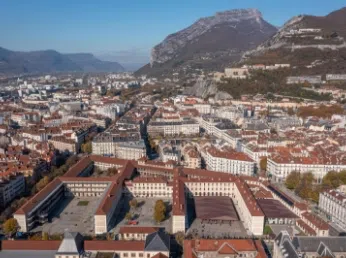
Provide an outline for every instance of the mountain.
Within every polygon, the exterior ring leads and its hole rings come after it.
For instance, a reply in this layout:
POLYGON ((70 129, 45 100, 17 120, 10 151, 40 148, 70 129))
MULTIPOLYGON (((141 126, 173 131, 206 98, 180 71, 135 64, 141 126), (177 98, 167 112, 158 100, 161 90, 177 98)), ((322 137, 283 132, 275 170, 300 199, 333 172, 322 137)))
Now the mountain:
POLYGON ((112 71, 114 72, 123 71, 123 68, 117 62, 108 62, 100 61, 91 54, 62 54, 54 50, 50 50, 26 52, 12 51, 0 47, 0 74, 9 75, 40 73, 63 72, 87 72, 91 71, 98 72, 108 72, 112 71))
POLYGON ((116 62, 106 61, 102 61, 96 58, 93 54, 85 53, 79 53, 75 54, 65 54, 72 62, 76 64, 85 72, 123 72, 125 69, 120 64, 116 62))
POLYGON ((138 70, 135 74, 147 74, 155 76, 165 75, 171 73, 198 69, 215 70, 220 70, 236 61, 238 61, 245 51, 255 48, 261 43, 277 32, 277 28, 270 24, 264 20, 261 13, 256 9, 240 9, 217 13, 213 16, 200 19, 190 26, 178 32, 168 36, 159 44, 154 47, 151 52, 151 59, 150 63, 138 70))
POLYGON ((263 64, 286 63, 290 63, 292 67, 296 68, 292 73, 312 74, 329 72, 332 73, 346 72, 346 7, 324 16, 300 15, 292 18, 269 39, 255 49, 244 53, 242 59, 242 63, 252 64, 259 63, 263 64), (316 29, 312 31, 298 32, 303 29, 316 29))

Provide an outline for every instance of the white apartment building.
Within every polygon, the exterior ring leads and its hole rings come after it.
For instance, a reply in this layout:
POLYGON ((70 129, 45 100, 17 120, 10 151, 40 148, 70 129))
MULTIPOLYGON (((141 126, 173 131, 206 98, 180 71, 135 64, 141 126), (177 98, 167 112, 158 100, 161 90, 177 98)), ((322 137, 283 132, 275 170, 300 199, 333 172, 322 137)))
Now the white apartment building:
POLYGON ((273 179, 277 182, 283 182, 289 174, 293 171, 298 171, 302 173, 312 172, 316 180, 320 182, 326 174, 330 171, 336 171, 338 172, 346 169, 346 164, 341 164, 343 163, 338 164, 333 162, 325 162, 317 158, 303 157, 294 157, 290 158, 282 157, 277 155, 268 158, 267 165, 267 171, 272 175, 273 179))
POLYGON ((255 171, 255 162, 250 158, 246 154, 234 151, 220 151, 213 147, 206 149, 204 157, 208 170, 223 172, 233 174, 245 175, 252 176, 255 171))
POLYGON ((102 105, 97 107, 96 109, 96 113, 110 118, 114 120, 119 115, 124 113, 126 109, 126 105, 124 104, 111 104, 107 105, 102 105))
POLYGON ((141 141, 131 142, 121 142, 116 144, 116 157, 123 159, 133 160, 137 160, 143 157, 146 157, 146 148, 145 144, 143 140, 139 140, 141 141))
POLYGON ((319 208, 325 212, 330 216, 332 221, 338 226, 344 230, 346 230, 346 194, 335 190, 331 190, 320 193, 319 198, 319 208))

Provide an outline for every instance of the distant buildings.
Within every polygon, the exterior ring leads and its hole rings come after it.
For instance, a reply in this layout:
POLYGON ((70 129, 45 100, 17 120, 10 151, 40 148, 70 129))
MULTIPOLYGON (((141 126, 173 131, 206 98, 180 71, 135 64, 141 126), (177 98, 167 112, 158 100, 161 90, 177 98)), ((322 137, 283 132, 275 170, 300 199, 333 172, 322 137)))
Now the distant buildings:
POLYGON ((247 68, 226 68, 225 71, 225 77, 235 79, 246 79, 248 77, 249 71, 247 68))
POLYGON ((346 81, 346 74, 326 74, 326 80, 329 81, 346 81))
POLYGON ((322 76, 320 75, 316 75, 312 76, 291 76, 287 77, 286 82, 288 84, 302 84, 306 83, 313 84, 321 84, 322 82, 322 76))

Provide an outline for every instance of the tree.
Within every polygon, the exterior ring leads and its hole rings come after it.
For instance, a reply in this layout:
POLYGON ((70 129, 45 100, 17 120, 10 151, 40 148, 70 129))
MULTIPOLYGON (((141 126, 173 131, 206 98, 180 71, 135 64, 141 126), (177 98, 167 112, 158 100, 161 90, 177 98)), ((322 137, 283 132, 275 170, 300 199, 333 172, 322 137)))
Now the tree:
POLYGON ((261 159, 260 162, 260 169, 266 171, 267 169, 267 157, 265 157, 261 159))
POLYGON ((166 207, 165 203, 161 200, 157 200, 155 204, 154 210, 154 214, 153 216, 155 221, 157 222, 161 222, 165 219, 166 215, 166 207))
POLYGON ((339 179, 341 180, 342 184, 346 184, 346 170, 342 170, 344 171, 340 171, 339 174, 339 179))
POLYGON ((45 186, 47 186, 50 181, 50 178, 47 176, 43 177, 36 185, 36 190, 38 191, 42 190, 45 186))
POLYGON ((17 231, 18 227, 18 223, 16 219, 12 218, 11 218, 7 220, 6 221, 3 226, 3 229, 5 233, 11 235, 15 233, 17 231))
POLYGON ((118 172, 117 168, 115 167, 111 167, 113 168, 109 168, 107 171, 107 175, 109 176, 113 176, 117 174, 118 172))
POLYGON ((157 200, 155 204, 155 211, 162 212, 162 213, 166 213, 166 206, 164 202, 162 201, 164 200, 157 200))
POLYGON ((154 220, 159 223, 163 221, 165 219, 165 215, 161 212, 159 212, 155 211, 154 214, 154 220))
POLYGON ((68 169, 70 167, 77 163, 78 159, 78 156, 76 155, 74 155, 70 157, 66 160, 66 164, 65 164, 68 169))
POLYGON ((47 232, 42 232, 42 240, 49 240, 49 236, 47 232))
POLYGON ((314 179, 313 175, 311 172, 307 172, 309 173, 306 173, 302 176, 300 181, 299 184, 295 190, 296 194, 302 198, 305 199, 312 199, 314 192, 313 194, 314 189, 313 185, 314 179))
POLYGON ((127 213, 126 213, 125 217, 128 221, 133 219, 131 218, 133 217, 131 213, 129 212, 127 213))
POLYGON ((129 203, 130 207, 135 208, 138 206, 138 201, 135 199, 133 199, 129 201, 129 203))
POLYGON ((330 188, 334 189, 340 186, 343 182, 340 180, 339 173, 334 171, 330 171, 323 177, 322 181, 322 185, 326 188, 330 188))
POLYGON ((285 184, 287 188, 293 190, 291 189, 296 189, 300 181, 300 173, 298 172, 294 171, 292 172, 286 177, 285 184))
POLYGON ((88 153, 88 154, 92 153, 92 145, 91 141, 89 141, 87 142, 83 144, 82 143, 81 149, 83 153, 88 153))
POLYGON ((185 236, 184 232, 180 231, 178 232, 174 235, 175 237, 176 242, 181 246, 183 246, 183 242, 185 238, 185 236))

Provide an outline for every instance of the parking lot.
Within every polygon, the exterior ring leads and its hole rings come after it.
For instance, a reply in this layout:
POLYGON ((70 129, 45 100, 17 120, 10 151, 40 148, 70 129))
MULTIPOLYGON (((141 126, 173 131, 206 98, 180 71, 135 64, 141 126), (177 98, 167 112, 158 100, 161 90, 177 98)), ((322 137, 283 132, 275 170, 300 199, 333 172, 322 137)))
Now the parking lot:
POLYGON ((167 199, 159 198, 136 198, 138 204, 138 208, 130 208, 129 202, 131 198, 125 196, 122 200, 120 213, 116 217, 113 226, 112 232, 117 233, 119 232, 119 228, 122 226, 128 225, 128 221, 125 217, 129 211, 133 215, 133 219, 139 223, 136 225, 131 226, 133 227, 137 226, 141 227, 146 226, 164 227, 167 232, 171 232, 171 208, 172 210, 171 200, 167 199), (156 223, 153 218, 155 202, 158 200, 163 200, 165 203, 167 208, 166 219, 160 223, 156 223))
POLYGON ((46 232, 50 234, 59 234, 64 233, 65 230, 68 230, 72 232, 80 232, 81 234, 90 235, 94 234, 94 215, 100 202, 100 198, 90 197, 78 197, 73 198, 67 198, 60 202, 58 207, 53 211, 50 217, 49 222, 41 226, 35 228, 33 232, 41 231, 46 232))

